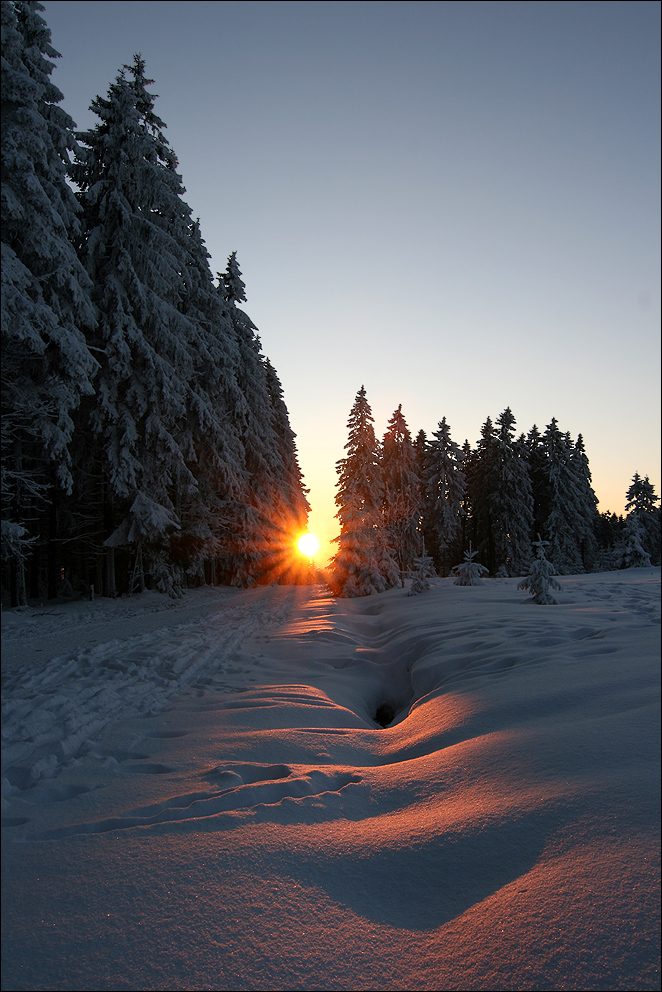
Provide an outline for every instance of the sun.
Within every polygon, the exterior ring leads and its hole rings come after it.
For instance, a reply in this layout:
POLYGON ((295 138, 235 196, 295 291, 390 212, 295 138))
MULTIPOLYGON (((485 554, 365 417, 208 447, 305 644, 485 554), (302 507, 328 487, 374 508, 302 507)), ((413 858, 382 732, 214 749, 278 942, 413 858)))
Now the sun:
POLYGON ((312 560, 319 547, 319 542, 315 535, 309 532, 301 536, 298 541, 298 548, 301 554, 312 560))

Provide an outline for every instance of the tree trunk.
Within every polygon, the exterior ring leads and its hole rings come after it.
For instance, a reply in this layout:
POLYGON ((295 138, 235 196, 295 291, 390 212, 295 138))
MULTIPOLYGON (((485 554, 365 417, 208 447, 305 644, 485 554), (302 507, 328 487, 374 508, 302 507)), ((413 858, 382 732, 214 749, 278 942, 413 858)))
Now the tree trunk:
POLYGON ((59 569, 59 559, 56 539, 57 517, 55 479, 53 470, 51 479, 52 485, 50 493, 48 516, 47 566, 47 590, 48 599, 57 599, 58 591, 59 569))
POLYGON ((17 563, 13 556, 10 560, 9 570, 10 590, 10 607, 15 608, 19 605, 18 598, 17 563))
POLYGON ((105 551, 106 576, 105 591, 107 596, 114 599, 116 595, 115 578, 115 571, 114 548, 106 548, 105 551))

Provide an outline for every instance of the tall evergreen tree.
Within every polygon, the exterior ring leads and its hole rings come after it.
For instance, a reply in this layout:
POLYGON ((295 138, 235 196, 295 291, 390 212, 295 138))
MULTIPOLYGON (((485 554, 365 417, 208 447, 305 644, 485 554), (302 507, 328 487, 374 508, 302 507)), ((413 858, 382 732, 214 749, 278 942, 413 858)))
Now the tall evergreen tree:
POLYGON ((231 306, 246 301, 245 284, 242 278, 242 274, 237 261, 237 252, 233 251, 229 257, 225 272, 218 274, 219 282, 219 290, 225 301, 231 306))
POLYGON ((548 504, 548 512, 543 534, 549 543, 550 559, 561 574, 584 572, 576 518, 577 508, 581 497, 577 490, 577 480, 572 465, 573 445, 570 436, 560 432, 556 419, 552 418, 542 438, 546 454, 545 474, 546 496, 548 504))
POLYGON ((416 451, 400 404, 391 417, 381 447, 382 478, 384 487, 383 517, 389 546, 398 565, 402 584, 407 573, 412 569, 414 562, 424 551, 420 529, 421 503, 420 495, 421 485, 416 468, 416 451))
POLYGON ((466 490, 466 482, 463 469, 464 457, 462 450, 451 438, 449 425, 443 417, 428 444, 424 473, 426 494, 424 531, 427 541, 427 548, 440 574, 447 575, 462 554, 463 540, 463 519, 465 515, 464 501, 466 490))
POLYGON ((654 487, 650 482, 648 476, 642 479, 636 471, 631 484, 626 493, 626 512, 633 512, 639 514, 651 514, 655 512, 657 508, 656 504, 660 502, 660 498, 655 494, 654 487))
POLYGON ((63 98, 50 79, 54 52, 38 2, 2 0, 3 147, 2 151, 3 553, 11 559, 12 602, 17 601, 28 554, 38 559, 30 573, 36 590, 41 576, 40 547, 48 545, 49 593, 54 594, 61 564, 114 595, 116 549, 122 549, 123 588, 129 588, 128 569, 133 555, 142 588, 144 560, 151 554, 153 570, 174 586, 174 565, 184 565, 191 574, 239 582, 254 581, 277 556, 285 560, 309 510, 280 381, 263 354, 253 322, 236 305, 247 298, 235 252, 216 288, 198 222, 192 222, 175 157, 164 136, 140 55, 120 72, 105 97, 91 103, 100 123, 75 138, 73 122, 55 105, 63 98), (66 551, 55 540, 66 529, 66 551), (77 196, 67 181, 67 172, 79 187, 77 196))
POLYGON ((591 571, 596 563, 598 550, 595 533, 598 521, 598 501, 592 486, 592 479, 587 456, 582 435, 579 434, 570 454, 570 464, 574 485, 575 500, 574 511, 574 526, 583 565, 586 571, 591 571))
POLYGON ((466 476, 471 512, 471 527, 470 538, 476 546, 478 554, 489 570, 490 574, 494 574, 497 568, 496 538, 491 508, 491 496, 496 491, 498 483, 498 468, 496 431, 489 416, 481 428, 481 436, 468 463, 466 476))
POLYGON ((636 471, 631 484, 626 493, 626 509, 627 515, 626 524, 627 532, 628 564, 634 561, 637 555, 634 548, 638 545, 644 555, 648 555, 652 564, 659 565, 661 556, 661 525, 660 508, 655 505, 660 501, 647 475, 642 479, 636 471))
POLYGON ((532 531, 533 535, 543 534, 549 511, 549 497, 547 485, 547 458, 543 438, 535 423, 526 438, 527 457, 533 497, 533 526, 532 531))
POLYGON ((473 514, 474 509, 469 480, 473 478, 476 455, 471 446, 469 441, 466 437, 461 449, 463 461, 462 466, 465 479, 465 490, 462 502, 463 511, 462 520, 462 547, 466 548, 469 541, 475 541, 476 537, 473 514))
POLYGON ((337 462, 338 490, 335 499, 338 510, 336 515, 340 522, 341 532, 337 539, 338 550, 332 561, 330 572, 330 583, 334 594, 350 597, 367 595, 384 590, 399 583, 399 571, 387 549, 382 523, 382 512, 384 492, 379 446, 374 431, 374 419, 363 385, 356 396, 348 421, 349 438, 345 448, 348 454, 337 462))
POLYGON ((197 219, 191 226, 189 238, 189 264, 184 273, 185 283, 181 309, 192 325, 195 335, 192 341, 193 368, 186 428, 181 441, 187 464, 197 481, 197 489, 190 489, 186 496, 181 496, 177 510, 182 529, 171 540, 173 553, 186 567, 188 574, 214 582, 217 578, 217 563, 224 562, 227 567, 234 538, 234 522, 246 483, 244 452, 238 424, 246 414, 246 402, 238 383, 239 353, 233 327, 213 280, 207 252, 197 219))
POLYGON ((426 432, 420 429, 414 441, 414 468, 421 485, 421 493, 424 494, 425 490, 424 481, 428 442, 426 432))
POLYGON ((273 425, 272 402, 267 381, 267 370, 257 329, 246 313, 236 305, 246 300, 245 289, 234 251, 228 261, 226 272, 218 274, 218 295, 233 331, 237 354, 237 367, 236 376, 241 399, 235 406, 235 415, 244 451, 245 465, 250 488, 256 497, 269 500, 273 497, 279 471, 283 468, 278 453, 278 445, 273 425))
MULTIPOLYGON (((50 79, 58 53, 51 47, 50 32, 39 12, 45 8, 33 0, 2 1, 2 372, 3 550, 14 557, 12 579, 17 565, 21 566, 30 540, 48 538, 50 589, 52 596, 57 562, 54 545, 58 492, 71 493, 72 482, 70 449, 74 428, 73 415, 83 396, 92 394, 96 365, 82 333, 94 325, 95 315, 90 299, 90 281, 77 258, 72 242, 79 230, 79 210, 67 179, 70 152, 75 148, 74 122, 58 105, 63 96, 50 79)), ((12 581, 12 602, 17 602, 16 583, 12 581)))
POLYGON ((272 410, 272 422, 277 441, 277 447, 283 469, 280 479, 280 496, 283 506, 283 512, 288 521, 292 520, 296 530, 304 529, 310 507, 306 495, 308 491, 304 485, 303 478, 298 459, 295 439, 296 435, 290 425, 289 416, 280 380, 268 357, 265 361, 267 387, 270 395, 272 410))
MULTIPOLYGON (((274 565, 285 578, 290 576, 293 566, 291 552, 292 545, 305 530, 310 507, 306 495, 308 491, 304 485, 303 478, 298 459, 295 434, 290 425, 288 410, 284 400, 283 391, 279 378, 269 360, 265 358, 266 381, 271 403, 273 428, 276 438, 276 446, 282 467, 279 473, 277 495, 275 504, 272 508, 273 517, 281 537, 281 549, 276 548, 274 565)), ((295 558, 294 567, 295 573, 298 562, 295 558)))
POLYGON ((233 328, 238 354, 237 379, 243 400, 237 410, 237 424, 243 448, 246 481, 235 527, 238 536, 234 551, 234 582, 272 581, 287 575, 296 534, 305 527, 308 508, 286 407, 282 397, 282 388, 275 371, 263 354, 257 329, 249 317, 237 304, 246 300, 245 287, 234 251, 223 274, 219 273, 218 293, 233 328))
POLYGON ((93 297, 100 315, 94 345, 104 355, 98 383, 98 399, 91 413, 91 424, 103 450, 102 472, 109 480, 110 528, 104 544, 110 549, 127 544, 166 546, 170 534, 180 529, 176 503, 197 488, 181 444, 187 418, 194 361, 190 345, 196 328, 182 313, 186 269, 189 264, 190 208, 186 205, 176 159, 163 134, 164 123, 154 114, 154 96, 149 93, 144 61, 137 54, 132 65, 124 67, 110 87, 107 98, 97 97, 91 105, 100 123, 78 136, 83 147, 71 172, 79 187, 86 225, 82 256, 94 286, 93 297))
POLYGON ((508 406, 493 425, 489 416, 481 431, 481 437, 474 452, 467 452, 466 465, 468 496, 468 509, 471 517, 469 532, 491 574, 502 572, 512 575, 525 573, 531 559, 531 529, 533 521, 534 503, 526 447, 522 439, 516 441, 514 435, 515 418, 508 406))
POLYGON ((533 498, 525 447, 514 439, 515 418, 508 406, 497 419, 497 430, 495 439, 493 491, 490 495, 490 514, 495 545, 495 562, 497 569, 503 569, 510 575, 522 575, 528 570, 532 554, 530 534, 533 523, 533 498))

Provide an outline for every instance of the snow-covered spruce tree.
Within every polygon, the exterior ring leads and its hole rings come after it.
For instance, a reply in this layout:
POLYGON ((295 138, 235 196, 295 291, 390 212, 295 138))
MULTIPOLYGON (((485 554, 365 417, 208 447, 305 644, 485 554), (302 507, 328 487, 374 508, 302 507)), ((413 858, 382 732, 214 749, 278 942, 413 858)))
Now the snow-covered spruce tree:
POLYGON ((592 479, 582 435, 579 434, 572 450, 570 460, 576 496, 575 507, 575 533, 579 545, 582 562, 586 571, 593 570, 597 559, 598 547, 595 533, 598 521, 598 501, 592 486, 592 479))
POLYGON ((277 447, 284 470, 280 480, 280 499, 284 515, 289 518, 293 515, 295 529, 305 528, 310 507, 306 497, 308 491, 303 482, 303 478, 297 455, 296 436, 290 425, 289 414, 284 399, 282 386, 278 376, 269 359, 265 358, 266 379, 272 407, 272 423, 277 441, 277 447))
POLYGON ((223 274, 219 273, 218 293, 233 328, 238 355, 237 381, 242 395, 242 404, 237 416, 237 425, 245 456, 245 483, 234 526, 236 537, 232 558, 228 563, 230 581, 240 584, 251 582, 270 582, 287 579, 291 573, 293 545, 297 534, 306 527, 308 507, 286 406, 282 397, 282 388, 275 371, 263 354, 257 329, 248 316, 237 304, 246 300, 245 287, 234 251, 223 274))
POLYGON ((518 585, 518 589, 528 590, 536 603, 540 605, 553 605, 558 603, 551 590, 561 591, 562 587, 555 577, 556 571, 552 563, 546 559, 544 549, 550 542, 543 541, 538 534, 538 541, 532 542, 536 550, 536 557, 531 565, 529 573, 518 585))
POLYGON ((424 514, 424 531, 427 547, 440 574, 448 576, 452 561, 457 561, 462 548, 462 525, 465 512, 464 504, 466 484, 463 468, 464 456, 460 446, 450 438, 450 426, 443 417, 427 446, 424 471, 424 480, 426 496, 424 514))
POLYGON ((348 421, 349 437, 345 449, 348 455, 337 462, 338 490, 335 499, 338 510, 336 515, 340 522, 341 532, 336 539, 338 549, 329 569, 329 582, 334 595, 348 597, 369 595, 399 584, 399 570, 388 549, 382 524, 383 488, 379 447, 374 431, 372 414, 363 385, 356 396, 348 421))
POLYGON ((189 237, 189 264, 185 270, 181 309, 190 322, 195 337, 191 340, 193 364, 186 424, 180 443, 188 465, 197 482, 197 488, 180 495, 177 510, 181 528, 171 539, 172 556, 185 568, 189 580, 209 581, 213 584, 225 573, 235 536, 234 524, 239 507, 243 506, 242 493, 247 483, 243 443, 240 434, 240 425, 247 416, 246 402, 237 380, 240 361, 235 332, 224 302, 217 290, 209 264, 209 256, 201 236, 199 220, 191 225, 189 237))
POLYGON ((242 278, 242 274, 237 261, 237 252, 235 251, 229 256, 225 272, 223 273, 218 273, 219 291, 223 299, 233 306, 239 303, 246 302, 245 284, 242 278))
POLYGON ((294 432, 291 428, 287 407, 284 401, 282 385, 270 361, 265 358, 266 380, 272 407, 272 423, 276 438, 277 450, 283 467, 278 479, 276 503, 272 508, 272 518, 281 539, 272 550, 271 575, 275 571, 284 578, 296 578, 301 571, 298 558, 291 559, 292 538, 306 531, 310 506, 307 499, 308 490, 304 485, 298 458, 294 432))
POLYGON ((269 554, 271 531, 269 504, 274 496, 279 463, 272 426, 271 401, 266 380, 266 369, 256 326, 237 304, 246 300, 245 285, 242 279, 235 252, 229 257, 225 272, 218 274, 218 298, 231 325, 237 353, 237 382, 241 397, 237 410, 236 422, 243 450, 244 466, 244 483, 240 501, 236 504, 231 528, 235 538, 229 553, 222 562, 223 580, 238 585, 249 584, 262 574, 269 554))
POLYGON ((462 456, 462 467, 465 480, 465 490, 462 502, 463 513, 462 518, 462 547, 465 547, 470 535, 474 535, 473 508, 473 503, 469 486, 468 481, 472 474, 474 463, 476 456, 468 439, 465 440, 461 448, 462 456))
POLYGON ((543 438, 535 424, 526 437, 526 446, 533 501, 533 526, 531 536, 544 532, 544 527, 549 515, 549 500, 547 470, 547 456, 543 438))
POLYGON ((646 535, 640 518, 631 513, 626 520, 625 527, 625 538, 621 556, 621 567, 625 568, 638 567, 648 567, 652 564, 650 555, 645 548, 646 540, 646 535))
POLYGON ((597 501, 590 485, 590 475, 582 441, 578 440, 580 447, 576 449, 569 434, 562 434, 554 417, 547 427, 543 439, 546 456, 544 485, 548 513, 544 526, 544 536, 549 541, 549 557, 561 574, 580 573, 586 570, 582 555, 582 547, 586 548, 587 562, 594 550, 594 545, 591 541, 597 513, 596 507, 597 501))
POLYGON ((425 431, 421 429, 414 440, 415 458, 415 465, 417 473, 422 478, 427 448, 427 436, 425 431))
POLYGON ((487 562, 487 568, 491 575, 497 570, 496 538, 491 510, 492 503, 491 498, 498 485, 498 453, 495 428, 489 416, 481 429, 481 436, 470 458, 465 460, 467 492, 471 515, 469 535, 482 559, 487 562))
POLYGON ((450 573, 455 576, 454 584, 461 586, 475 586, 483 584, 481 577, 489 574, 489 570, 483 565, 474 560, 479 551, 473 551, 472 546, 470 541, 468 551, 464 551, 464 562, 454 566, 450 573))
POLYGON ((523 443, 514 439, 515 418, 508 406, 496 420, 497 429, 494 441, 494 488, 489 497, 489 509, 495 549, 495 563, 498 574, 521 575, 527 571, 531 561, 531 530, 533 522, 533 498, 525 447, 523 443))
POLYGON ((383 520, 388 542, 392 555, 399 567, 401 585, 414 564, 415 559, 420 556, 423 550, 422 536, 420 531, 421 501, 420 495, 421 483, 416 470, 416 452, 400 404, 391 417, 381 447, 382 480, 384 487, 383 520))
POLYGON ((514 440, 515 419, 510 408, 506 408, 493 425, 489 416, 481 431, 481 437, 474 451, 466 454, 466 468, 469 521, 469 532, 476 543, 480 554, 487 562, 491 574, 523 574, 531 559, 530 534, 533 520, 533 499, 526 448, 522 439, 514 440))
POLYGON ((655 493, 654 486, 650 483, 648 475, 642 479, 636 471, 631 484, 626 493, 626 512, 632 512, 640 514, 654 514, 658 509, 656 505, 661 500, 655 493))
POLYGON ((660 508, 656 506, 660 499, 655 493, 647 475, 642 479, 636 472, 626 494, 626 510, 628 514, 626 520, 626 544, 622 563, 626 567, 649 564, 660 565, 660 508))
POLYGON ((413 443, 414 451, 414 470, 420 482, 421 502, 422 506, 425 499, 425 485, 424 481, 428 442, 425 431, 421 429, 416 436, 413 443))
POLYGON ((97 470, 107 482, 105 497, 105 546, 108 552, 107 591, 114 594, 113 554, 115 548, 147 546, 155 555, 168 546, 170 535, 181 528, 176 505, 198 488, 187 462, 187 421, 192 409, 191 386, 196 368, 197 327, 183 312, 187 269, 190 265, 191 212, 184 199, 176 158, 163 135, 164 123, 154 114, 154 96, 148 92, 144 61, 137 54, 132 65, 123 67, 105 98, 96 97, 91 106, 100 121, 94 128, 77 136, 82 146, 72 170, 85 216, 85 235, 80 254, 94 285, 93 296, 99 316, 93 343, 102 357, 95 404, 90 412, 90 423, 101 455, 97 470))
MULTIPOLYGON (((423 556, 427 556, 428 544, 433 545, 427 530, 427 521, 429 516, 428 505, 429 500, 425 480, 425 473, 428 443, 427 436, 424 430, 419 430, 413 443, 414 449, 414 469, 419 480, 419 495, 420 517, 419 528, 422 542, 423 556)), ((432 557, 433 564, 436 573, 436 566, 432 557)))
POLYGON ((73 415, 82 397, 92 393, 96 363, 81 332, 95 323, 90 297, 90 282, 71 244, 79 229, 79 207, 66 180, 70 151, 75 148, 74 122, 58 105, 63 96, 50 79, 58 53, 52 48, 49 29, 40 14, 44 7, 38 2, 8 2, 2 1, 2 431, 3 555, 7 558, 12 605, 25 593, 25 565, 28 569, 27 586, 37 596, 46 577, 49 595, 55 596, 59 562, 56 538, 57 513, 62 494, 72 492, 71 445, 74 428, 73 415), (26 553, 32 544, 34 549, 29 560, 26 553))

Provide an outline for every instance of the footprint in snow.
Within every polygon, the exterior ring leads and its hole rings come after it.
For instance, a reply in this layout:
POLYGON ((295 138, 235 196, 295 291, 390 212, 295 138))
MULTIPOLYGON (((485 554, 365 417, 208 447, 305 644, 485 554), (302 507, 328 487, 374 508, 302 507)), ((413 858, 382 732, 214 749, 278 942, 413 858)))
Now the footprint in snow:
POLYGON ((40 833, 33 840, 54 839, 58 837, 150 826, 170 822, 203 820, 220 814, 246 812, 255 808, 277 807, 285 800, 315 799, 330 793, 337 794, 348 785, 362 781, 359 775, 342 770, 320 770, 306 766, 262 765, 255 763, 238 763, 232 767, 220 767, 204 776, 220 787, 216 792, 204 791, 170 798, 160 803, 132 811, 126 815, 102 821, 74 825, 40 833))

